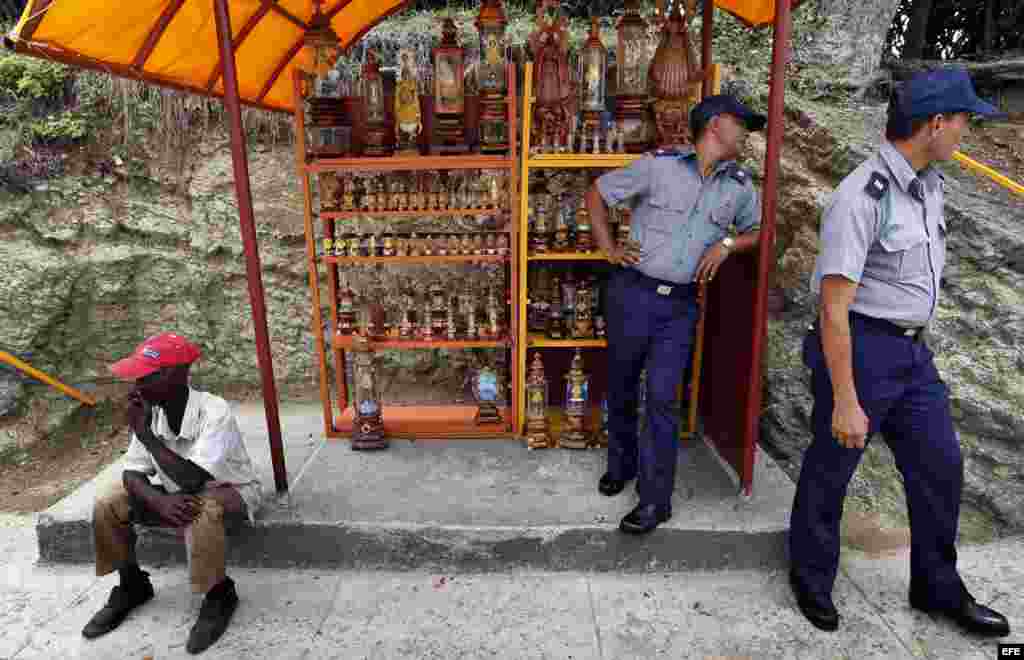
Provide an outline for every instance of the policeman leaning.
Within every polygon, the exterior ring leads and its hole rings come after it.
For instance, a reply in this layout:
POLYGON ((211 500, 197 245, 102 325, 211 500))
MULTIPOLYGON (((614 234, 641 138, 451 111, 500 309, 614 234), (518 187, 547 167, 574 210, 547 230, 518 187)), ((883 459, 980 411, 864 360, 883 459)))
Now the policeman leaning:
POLYGON ((932 163, 950 159, 967 129, 970 115, 996 116, 996 109, 978 98, 966 73, 957 69, 919 74, 902 85, 890 102, 886 139, 877 152, 842 181, 823 213, 819 251, 811 288, 819 297, 820 315, 803 342, 803 361, 812 371, 814 440, 805 454, 792 513, 789 543, 791 559, 790 581, 801 612, 819 629, 836 630, 839 617, 831 598, 839 556, 839 528, 847 485, 872 434, 882 432, 903 477, 911 524, 911 574, 909 597, 912 608, 945 614, 970 631, 1000 636, 1010 633, 1004 616, 975 602, 957 573, 955 548, 963 474, 961 451, 951 418, 948 391, 933 362, 933 355, 923 339, 926 326, 934 318, 946 252, 947 226, 943 213, 943 177, 932 163))
POLYGON ((628 481, 638 476, 639 505, 620 522, 621 531, 637 534, 648 532, 670 517, 677 454, 678 426, 675 398, 690 356, 698 314, 697 295, 699 282, 711 280, 730 253, 754 250, 759 236, 760 202, 749 173, 735 163, 749 130, 761 130, 767 121, 729 95, 708 96, 691 111, 690 126, 694 147, 666 148, 640 158, 628 167, 605 174, 587 191, 586 198, 597 243, 617 267, 606 284, 609 384, 609 439, 607 471, 599 481, 599 492, 610 497, 621 492, 628 481), (626 245, 616 245, 608 230, 607 206, 628 202, 634 210, 630 238, 626 245), (637 426, 638 387, 641 371, 646 368, 648 432, 638 441, 637 426))

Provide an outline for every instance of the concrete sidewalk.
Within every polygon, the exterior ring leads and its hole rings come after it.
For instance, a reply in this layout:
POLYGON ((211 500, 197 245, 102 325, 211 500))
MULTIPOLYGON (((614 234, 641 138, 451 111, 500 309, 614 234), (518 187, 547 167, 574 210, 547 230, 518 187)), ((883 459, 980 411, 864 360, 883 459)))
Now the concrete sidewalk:
MULTIPOLYGON (((811 627, 796 610, 782 570, 634 574, 563 572, 514 572, 440 575, 427 572, 230 569, 243 600, 226 635, 201 657, 237 660, 392 659, 625 660, 654 658, 851 659, 901 659, 988 660, 996 657, 996 642, 964 636, 950 623, 910 610, 906 602, 907 553, 874 560, 844 550, 843 567, 834 596, 843 618, 838 633, 822 633, 811 627)), ((34 521, 25 516, 0 529, 0 550, 7 563, 0 576, 0 658, 18 660, 50 659, 140 660, 148 655, 157 660, 185 658, 184 643, 201 601, 190 593, 183 565, 148 566, 158 595, 110 635, 90 642, 81 638, 80 629, 103 603, 117 578, 95 578, 89 565, 38 565, 34 521)), ((959 565, 975 596, 1006 613, 1015 632, 1008 640, 1024 641, 1024 538, 981 547, 963 548, 959 565)))
MULTIPOLYGON (((669 571, 771 568, 781 566, 794 485, 768 455, 757 452, 753 497, 738 497, 738 483, 701 440, 689 441, 679 453, 672 518, 653 535, 639 539, 619 533, 618 522, 639 501, 633 485, 614 499, 599 495, 596 485, 607 464, 605 451, 527 450, 522 442, 507 440, 394 441, 384 452, 356 452, 345 442, 324 439, 320 405, 292 404, 282 407, 282 431, 291 491, 284 497, 270 497, 254 526, 242 528, 229 545, 229 565, 286 568, 293 566, 366 570, 479 571, 669 571)), ((117 463, 40 515, 37 527, 41 558, 55 562, 92 562, 93 556, 91 521, 95 494, 122 476, 117 463)), ((238 406, 238 419, 268 495, 274 493, 263 409, 257 405, 238 406)), ((166 534, 147 530, 140 538, 139 557, 144 561, 185 560, 181 544, 166 534)))

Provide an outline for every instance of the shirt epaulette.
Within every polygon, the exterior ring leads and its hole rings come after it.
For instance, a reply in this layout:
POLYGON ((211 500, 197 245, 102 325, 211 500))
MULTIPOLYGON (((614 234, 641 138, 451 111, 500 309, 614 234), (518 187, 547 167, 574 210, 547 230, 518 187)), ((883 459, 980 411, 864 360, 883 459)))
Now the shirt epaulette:
POLYGON ((864 190, 871 197, 877 201, 882 200, 888 190, 889 184, 889 179, 884 175, 878 172, 873 172, 864 190))

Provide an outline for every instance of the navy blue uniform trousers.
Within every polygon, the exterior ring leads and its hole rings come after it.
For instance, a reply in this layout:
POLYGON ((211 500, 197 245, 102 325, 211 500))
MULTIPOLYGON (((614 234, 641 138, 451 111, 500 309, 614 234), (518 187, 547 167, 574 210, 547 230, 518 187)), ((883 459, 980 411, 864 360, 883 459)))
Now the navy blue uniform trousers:
POLYGON ((690 359, 698 313, 696 286, 674 284, 649 278, 632 269, 622 267, 610 277, 606 287, 609 383, 608 404, 609 445, 608 450, 608 473, 612 479, 626 480, 637 477, 640 505, 669 506, 674 484, 678 445, 677 389, 690 359), (645 368, 647 373, 647 429, 642 438, 637 433, 640 372, 645 368), (666 296, 658 292, 658 286, 672 289, 666 296))
MULTIPOLYGON (((947 387, 933 364, 933 354, 925 343, 905 336, 889 323, 851 314, 852 359, 855 385, 860 404, 869 421, 869 435, 880 432, 892 451, 903 480, 911 527, 911 590, 932 608, 958 607, 966 593, 956 568, 957 553, 955 549, 963 475, 963 465, 959 442, 952 423, 947 387)), ((813 442, 805 453, 792 511, 789 544, 792 570, 803 587, 816 597, 826 598, 832 593, 840 552, 840 523, 848 484, 864 451, 844 448, 832 435, 833 389, 818 330, 814 329, 803 339, 803 362, 812 370, 813 410, 812 416, 813 442)))

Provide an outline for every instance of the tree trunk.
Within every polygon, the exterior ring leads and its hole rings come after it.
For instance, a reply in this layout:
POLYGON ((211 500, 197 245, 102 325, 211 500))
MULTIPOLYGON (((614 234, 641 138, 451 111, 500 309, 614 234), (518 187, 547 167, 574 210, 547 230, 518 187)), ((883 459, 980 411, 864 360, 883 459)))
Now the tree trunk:
POLYGON ((901 0, 819 0, 819 12, 828 19, 826 25, 815 35, 813 52, 809 54, 816 62, 835 68, 838 83, 857 88, 878 75, 888 31, 901 0))
MULTIPOLYGON (((905 36, 904 45, 900 56, 905 59, 920 59, 923 54, 928 24, 928 20, 932 10, 933 0, 915 0, 912 7, 910 19, 905 36)), ((987 4, 991 5, 992 0, 987 0, 987 4)))

